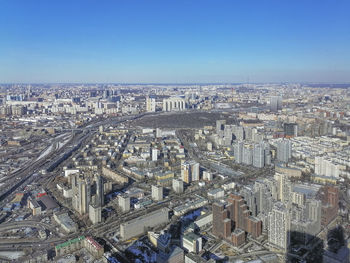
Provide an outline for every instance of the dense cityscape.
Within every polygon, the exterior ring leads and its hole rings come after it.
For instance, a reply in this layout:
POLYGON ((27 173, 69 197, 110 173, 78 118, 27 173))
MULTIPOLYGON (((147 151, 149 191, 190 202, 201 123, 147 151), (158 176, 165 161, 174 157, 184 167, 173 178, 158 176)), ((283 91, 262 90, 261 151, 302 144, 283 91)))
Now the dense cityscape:
POLYGON ((0 84, 0 262, 33 262, 187 262, 269 262, 349 262, 350 226, 350 84, 291 83, 265 84, 238 83, 233 84, 0 84))

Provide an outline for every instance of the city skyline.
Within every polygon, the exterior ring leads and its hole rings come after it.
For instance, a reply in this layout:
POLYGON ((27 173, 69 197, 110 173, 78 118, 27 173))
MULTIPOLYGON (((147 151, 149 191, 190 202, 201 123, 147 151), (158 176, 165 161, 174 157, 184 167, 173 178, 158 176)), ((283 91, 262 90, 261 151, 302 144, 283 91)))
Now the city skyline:
POLYGON ((168 3, 160 1, 141 1, 134 3, 123 1, 104 1, 97 4, 92 1, 76 1, 72 3, 68 1, 52 2, 9 1, 0 3, 0 23, 6 26, 0 28, 0 83, 148 83, 152 84, 169 83, 250 83, 289 82, 348 83, 350 74, 350 19, 346 12, 350 6, 349 2, 311 1, 301 3, 291 2, 269 1, 268 4, 257 1, 246 3, 195 1, 168 3))
POLYGON ((350 263, 350 84, 253 84, 248 85, 237 84, 191 85, 47 84, 0 84, 0 235, 0 261, 33 262, 59 262, 63 260, 91 262, 190 263, 239 262, 315 262, 350 263))

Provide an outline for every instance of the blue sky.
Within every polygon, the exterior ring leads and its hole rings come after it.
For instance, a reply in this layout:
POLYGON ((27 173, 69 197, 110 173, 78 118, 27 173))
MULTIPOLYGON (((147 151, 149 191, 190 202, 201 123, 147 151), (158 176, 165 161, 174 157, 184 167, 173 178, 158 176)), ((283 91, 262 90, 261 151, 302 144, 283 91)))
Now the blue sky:
POLYGON ((195 1, 169 0, 127 0, 123 1, 115 0, 0 0, 0 82, 104 82, 137 83, 246 82, 279 82, 283 81, 296 82, 300 81, 319 82, 350 82, 350 0, 236 0, 199 0, 195 1))

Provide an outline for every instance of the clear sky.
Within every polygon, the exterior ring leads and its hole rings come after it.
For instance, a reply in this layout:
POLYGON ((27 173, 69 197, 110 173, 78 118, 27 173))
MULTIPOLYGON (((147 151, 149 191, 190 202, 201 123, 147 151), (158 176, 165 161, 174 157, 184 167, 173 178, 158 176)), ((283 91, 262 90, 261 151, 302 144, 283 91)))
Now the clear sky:
POLYGON ((340 0, 192 0, 124 0, 0 0, 0 83, 9 82, 102 82, 138 83, 243 82, 279 82, 283 81, 296 82, 300 81, 319 82, 350 82, 350 0, 340 0))

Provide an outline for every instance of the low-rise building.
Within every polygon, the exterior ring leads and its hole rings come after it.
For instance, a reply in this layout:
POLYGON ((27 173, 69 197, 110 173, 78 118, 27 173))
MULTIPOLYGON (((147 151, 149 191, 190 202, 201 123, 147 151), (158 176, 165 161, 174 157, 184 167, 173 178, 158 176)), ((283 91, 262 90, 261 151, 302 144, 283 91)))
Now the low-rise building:
POLYGON ((214 189, 208 192, 208 198, 215 199, 223 198, 224 196, 224 190, 221 188, 216 188, 218 189, 214 189))
POLYGON ((199 253, 202 249, 202 237, 192 232, 187 232, 182 238, 182 244, 183 248, 190 252, 199 253))
POLYGON ((169 218, 169 209, 167 208, 163 208, 158 210, 157 210, 145 215, 126 222, 121 224, 120 227, 120 234, 122 239, 125 240, 144 234, 147 230, 147 229, 155 227, 168 222, 169 218))
POLYGON ((65 232, 70 233, 76 232, 78 228, 77 224, 70 218, 67 212, 61 212, 59 213, 55 213, 53 216, 54 220, 60 225, 65 232))

